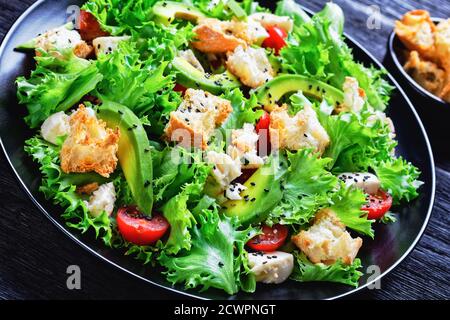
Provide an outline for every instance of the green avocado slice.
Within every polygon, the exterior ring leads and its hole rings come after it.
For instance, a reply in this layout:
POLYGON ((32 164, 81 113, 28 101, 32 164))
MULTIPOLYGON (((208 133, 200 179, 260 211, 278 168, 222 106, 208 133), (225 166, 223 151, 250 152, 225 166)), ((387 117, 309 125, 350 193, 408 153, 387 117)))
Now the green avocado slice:
POLYGON ((152 181, 153 173, 151 151, 149 141, 146 133, 139 119, 130 109, 123 105, 114 102, 104 101, 102 105, 98 107, 98 117, 106 122, 107 126, 113 128, 119 127, 120 135, 118 151, 118 156, 119 162, 127 182, 129 186, 134 200, 140 211, 144 214, 151 215, 153 203, 153 198, 152 181))
POLYGON ((244 184, 247 189, 241 193, 242 200, 229 200, 222 204, 222 213, 231 217, 235 216, 244 225, 260 222, 266 220, 268 215, 273 208, 278 204, 282 197, 282 192, 279 179, 278 180, 272 170, 270 162, 257 170, 244 184))
POLYGON ((195 23, 200 18, 205 17, 204 14, 194 7, 186 4, 172 1, 158 1, 153 7, 154 21, 165 25, 169 25, 176 19, 181 19, 191 21, 195 23))
POLYGON ((334 105, 338 105, 342 104, 344 100, 344 96, 343 92, 321 81, 298 75, 282 75, 273 79, 257 90, 257 97, 259 103, 269 108, 278 102, 278 100, 286 94, 301 91, 307 96, 309 96, 319 100, 325 99, 326 100, 334 105))
POLYGON ((177 83, 189 88, 203 89, 213 94, 220 94, 228 89, 232 89, 240 87, 240 83, 237 78, 227 71, 220 74, 213 74, 211 75, 203 72, 197 69, 184 59, 176 56, 172 62, 172 68, 178 71, 177 78, 177 83))

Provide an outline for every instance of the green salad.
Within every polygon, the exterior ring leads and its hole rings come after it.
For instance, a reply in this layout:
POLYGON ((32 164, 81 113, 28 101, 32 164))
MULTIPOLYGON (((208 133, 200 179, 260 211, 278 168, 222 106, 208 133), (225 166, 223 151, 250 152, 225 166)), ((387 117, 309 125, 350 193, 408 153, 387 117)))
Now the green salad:
POLYGON ((325 281, 357 286, 363 270, 358 250, 374 238, 374 223, 395 223, 394 207, 417 197, 420 185, 418 168, 395 153, 395 127, 385 113, 392 88, 384 78, 385 71, 356 62, 343 38, 344 16, 339 6, 330 2, 317 14, 309 17, 294 0, 279 1, 274 12, 251 0, 197 0, 173 1, 137 0, 91 0, 84 4, 77 21, 49 30, 17 48, 35 54, 36 67, 28 77, 19 77, 16 82, 19 102, 27 108, 26 124, 35 131, 35 136, 25 142, 25 150, 39 166, 42 177, 40 189, 46 198, 63 208, 62 217, 70 227, 102 240, 105 245, 122 251, 164 274, 170 283, 201 290, 216 288, 232 295, 240 291, 255 292, 257 282, 277 284, 287 281, 325 281))

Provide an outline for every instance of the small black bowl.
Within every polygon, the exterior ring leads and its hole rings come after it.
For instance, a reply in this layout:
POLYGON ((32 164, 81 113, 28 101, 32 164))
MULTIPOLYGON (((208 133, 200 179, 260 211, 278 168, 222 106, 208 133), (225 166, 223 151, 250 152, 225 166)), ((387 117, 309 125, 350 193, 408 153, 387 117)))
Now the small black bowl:
MULTIPOLYGON (((404 53, 407 49, 400 40, 397 36, 394 29, 390 35, 388 47, 391 58, 394 64, 400 73, 415 90, 424 97, 430 102, 434 103, 441 106, 450 107, 450 103, 447 102, 435 95, 428 91, 419 84, 404 70, 403 65, 405 64, 404 53)), ((445 20, 440 18, 432 18, 432 21, 436 23, 445 20)))

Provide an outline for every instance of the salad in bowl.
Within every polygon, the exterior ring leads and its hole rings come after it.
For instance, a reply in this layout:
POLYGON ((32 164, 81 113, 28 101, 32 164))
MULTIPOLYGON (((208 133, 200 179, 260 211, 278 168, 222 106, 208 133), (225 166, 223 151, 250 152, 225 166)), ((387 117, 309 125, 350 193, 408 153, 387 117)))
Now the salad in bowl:
POLYGON ((49 30, 17 48, 35 54, 36 67, 28 77, 20 77, 16 80, 18 100, 29 111, 24 121, 36 134, 25 142, 25 150, 39 166, 42 177, 40 189, 48 199, 61 207, 68 226, 94 235, 106 245, 134 256, 150 268, 159 266, 169 282, 203 290, 210 288, 220 289, 231 295, 240 291, 255 292, 257 282, 277 284, 287 281, 326 281, 358 286, 362 268, 358 253, 363 244, 375 237, 373 224, 396 222, 390 207, 415 199, 421 184, 418 168, 395 153, 395 126, 385 112, 392 88, 384 78, 385 71, 357 63, 343 39, 344 15, 339 6, 330 2, 319 12, 311 17, 293 0, 278 1, 274 13, 253 0, 181 1, 129 0, 91 0, 84 4, 76 21, 49 30))

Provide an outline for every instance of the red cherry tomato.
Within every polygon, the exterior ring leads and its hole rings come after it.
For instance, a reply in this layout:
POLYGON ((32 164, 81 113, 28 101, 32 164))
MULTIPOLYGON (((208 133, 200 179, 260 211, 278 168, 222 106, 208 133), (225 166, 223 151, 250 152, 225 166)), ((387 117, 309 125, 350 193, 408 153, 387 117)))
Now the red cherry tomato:
POLYGON ((266 48, 272 48, 275 50, 275 54, 278 55, 280 50, 286 45, 285 39, 287 38, 287 34, 285 30, 276 26, 271 26, 266 29, 269 35, 270 36, 263 41, 262 46, 266 48))
POLYGON ((147 217, 142 215, 135 206, 130 206, 126 207, 123 207, 118 210, 117 217, 117 224, 119 231, 124 239, 129 242, 139 245, 149 245, 154 243, 162 237, 169 228, 169 222, 161 215, 154 215, 151 217, 147 217))
POLYGON ((184 95, 187 89, 187 88, 177 83, 176 85, 175 83, 175 86, 173 90, 177 92, 181 92, 182 94, 183 95, 184 95))
POLYGON ((264 156, 270 154, 271 149, 270 138, 270 134, 269 130, 270 124, 270 114, 264 111, 264 113, 261 117, 256 125, 256 132, 257 132, 259 136, 258 145, 258 154, 264 156))
POLYGON ((362 211, 363 210, 368 212, 368 219, 379 219, 383 217, 386 212, 388 212, 392 205, 392 199, 391 195, 384 191, 380 190, 377 194, 368 196, 368 200, 367 204, 362 207, 362 211))
POLYGON ((79 19, 79 31, 82 39, 86 41, 90 41, 96 38, 109 35, 109 33, 102 30, 99 23, 95 17, 90 13, 81 9, 79 19))
POLYGON ((263 225, 262 230, 263 234, 258 235, 251 239, 247 242, 247 246, 254 250, 258 251, 271 252, 276 250, 281 247, 284 243, 287 237, 288 233, 288 228, 283 225, 277 224, 272 227, 266 226, 268 225, 263 225))

